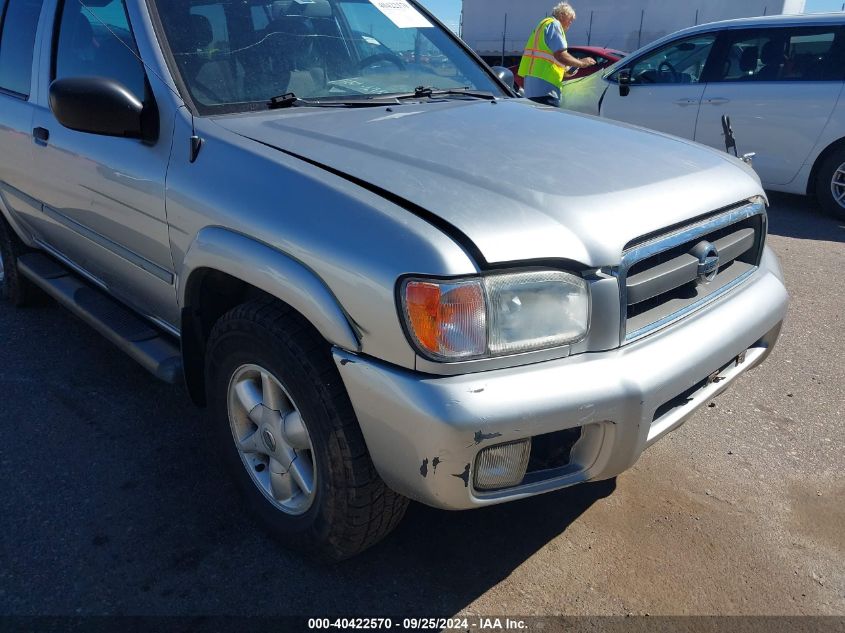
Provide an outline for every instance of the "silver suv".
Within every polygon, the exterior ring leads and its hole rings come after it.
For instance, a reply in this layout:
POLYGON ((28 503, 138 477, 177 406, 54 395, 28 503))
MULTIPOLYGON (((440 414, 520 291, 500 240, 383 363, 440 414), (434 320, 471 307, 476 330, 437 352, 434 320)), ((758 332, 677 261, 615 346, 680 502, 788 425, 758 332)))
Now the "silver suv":
POLYGON ((209 409, 209 428, 250 505, 277 536, 333 559, 351 556, 383 538, 401 519, 409 498, 446 510, 476 508, 620 474, 646 449, 771 352, 786 312, 787 297, 777 259, 766 246, 766 201, 756 174, 734 158, 688 142, 515 99, 503 82, 419 4, 399 0, 0 0, 0 193, 3 294, 20 305, 38 289, 56 299, 161 379, 185 382, 193 401, 209 409))

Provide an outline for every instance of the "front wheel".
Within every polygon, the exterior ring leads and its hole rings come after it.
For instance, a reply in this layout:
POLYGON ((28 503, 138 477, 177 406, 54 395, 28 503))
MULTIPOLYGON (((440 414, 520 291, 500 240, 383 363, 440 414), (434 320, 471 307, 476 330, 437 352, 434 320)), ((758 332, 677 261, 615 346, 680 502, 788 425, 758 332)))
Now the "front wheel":
POLYGON ((815 185, 816 196, 821 207, 828 214, 840 220, 845 220, 845 148, 840 148, 827 157, 819 168, 815 185))
POLYGON ((207 394, 214 426, 213 431, 224 459, 242 490, 249 506, 276 537, 291 545, 309 550, 325 558, 339 560, 353 556, 382 539, 401 521, 408 500, 389 489, 380 479, 369 456, 351 404, 330 355, 328 345, 311 326, 289 307, 268 299, 240 305, 220 319, 210 335, 206 356, 207 394))

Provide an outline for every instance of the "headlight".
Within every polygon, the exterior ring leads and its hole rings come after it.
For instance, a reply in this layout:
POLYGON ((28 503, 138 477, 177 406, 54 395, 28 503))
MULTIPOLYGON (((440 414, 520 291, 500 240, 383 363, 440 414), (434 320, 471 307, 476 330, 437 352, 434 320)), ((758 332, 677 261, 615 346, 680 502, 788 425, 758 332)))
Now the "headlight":
POLYGON ((408 331, 415 345, 424 356, 440 361, 454 361, 506 355, 561 346, 582 340, 589 330, 590 300, 587 283, 581 278, 561 271, 531 271, 460 280, 405 279, 400 289, 403 314, 408 331))

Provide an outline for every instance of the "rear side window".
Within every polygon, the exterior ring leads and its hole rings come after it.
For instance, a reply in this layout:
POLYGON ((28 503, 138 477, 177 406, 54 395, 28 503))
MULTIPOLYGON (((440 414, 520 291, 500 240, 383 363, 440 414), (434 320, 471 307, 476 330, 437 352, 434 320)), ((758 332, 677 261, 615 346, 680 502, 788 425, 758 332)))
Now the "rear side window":
POLYGON ((145 74, 143 66, 137 56, 137 47, 131 31, 123 0, 113 0, 101 6, 91 7, 85 6, 77 0, 66 0, 63 4, 54 63, 54 79, 82 76, 98 76, 117 80, 127 88, 142 102, 145 97, 145 74))
POLYGON ((24 96, 28 96, 30 91, 31 77, 36 31, 43 0, 9 0, 3 12, 2 29, 0 33, 0 89, 24 96))
POLYGON ((837 27, 792 29, 782 28, 726 33, 724 47, 726 57, 714 80, 726 82, 743 82, 822 81, 839 80, 843 78, 842 56, 843 48, 842 33, 837 27))

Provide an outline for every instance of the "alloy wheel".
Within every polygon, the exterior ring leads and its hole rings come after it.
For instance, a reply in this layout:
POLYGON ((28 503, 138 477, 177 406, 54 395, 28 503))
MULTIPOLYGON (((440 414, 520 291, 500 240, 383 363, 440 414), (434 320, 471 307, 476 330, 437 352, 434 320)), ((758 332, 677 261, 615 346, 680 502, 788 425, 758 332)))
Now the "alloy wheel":
POLYGON ((267 370, 257 365, 250 364, 238 367, 230 380, 227 399, 230 429, 242 462, 255 484, 268 500, 281 511, 293 515, 303 515, 312 505, 316 492, 316 473, 315 457, 311 439, 298 407, 280 381, 267 370))
POLYGON ((835 170, 831 180, 831 192, 834 200, 840 207, 845 208, 845 163, 843 163, 835 170))

